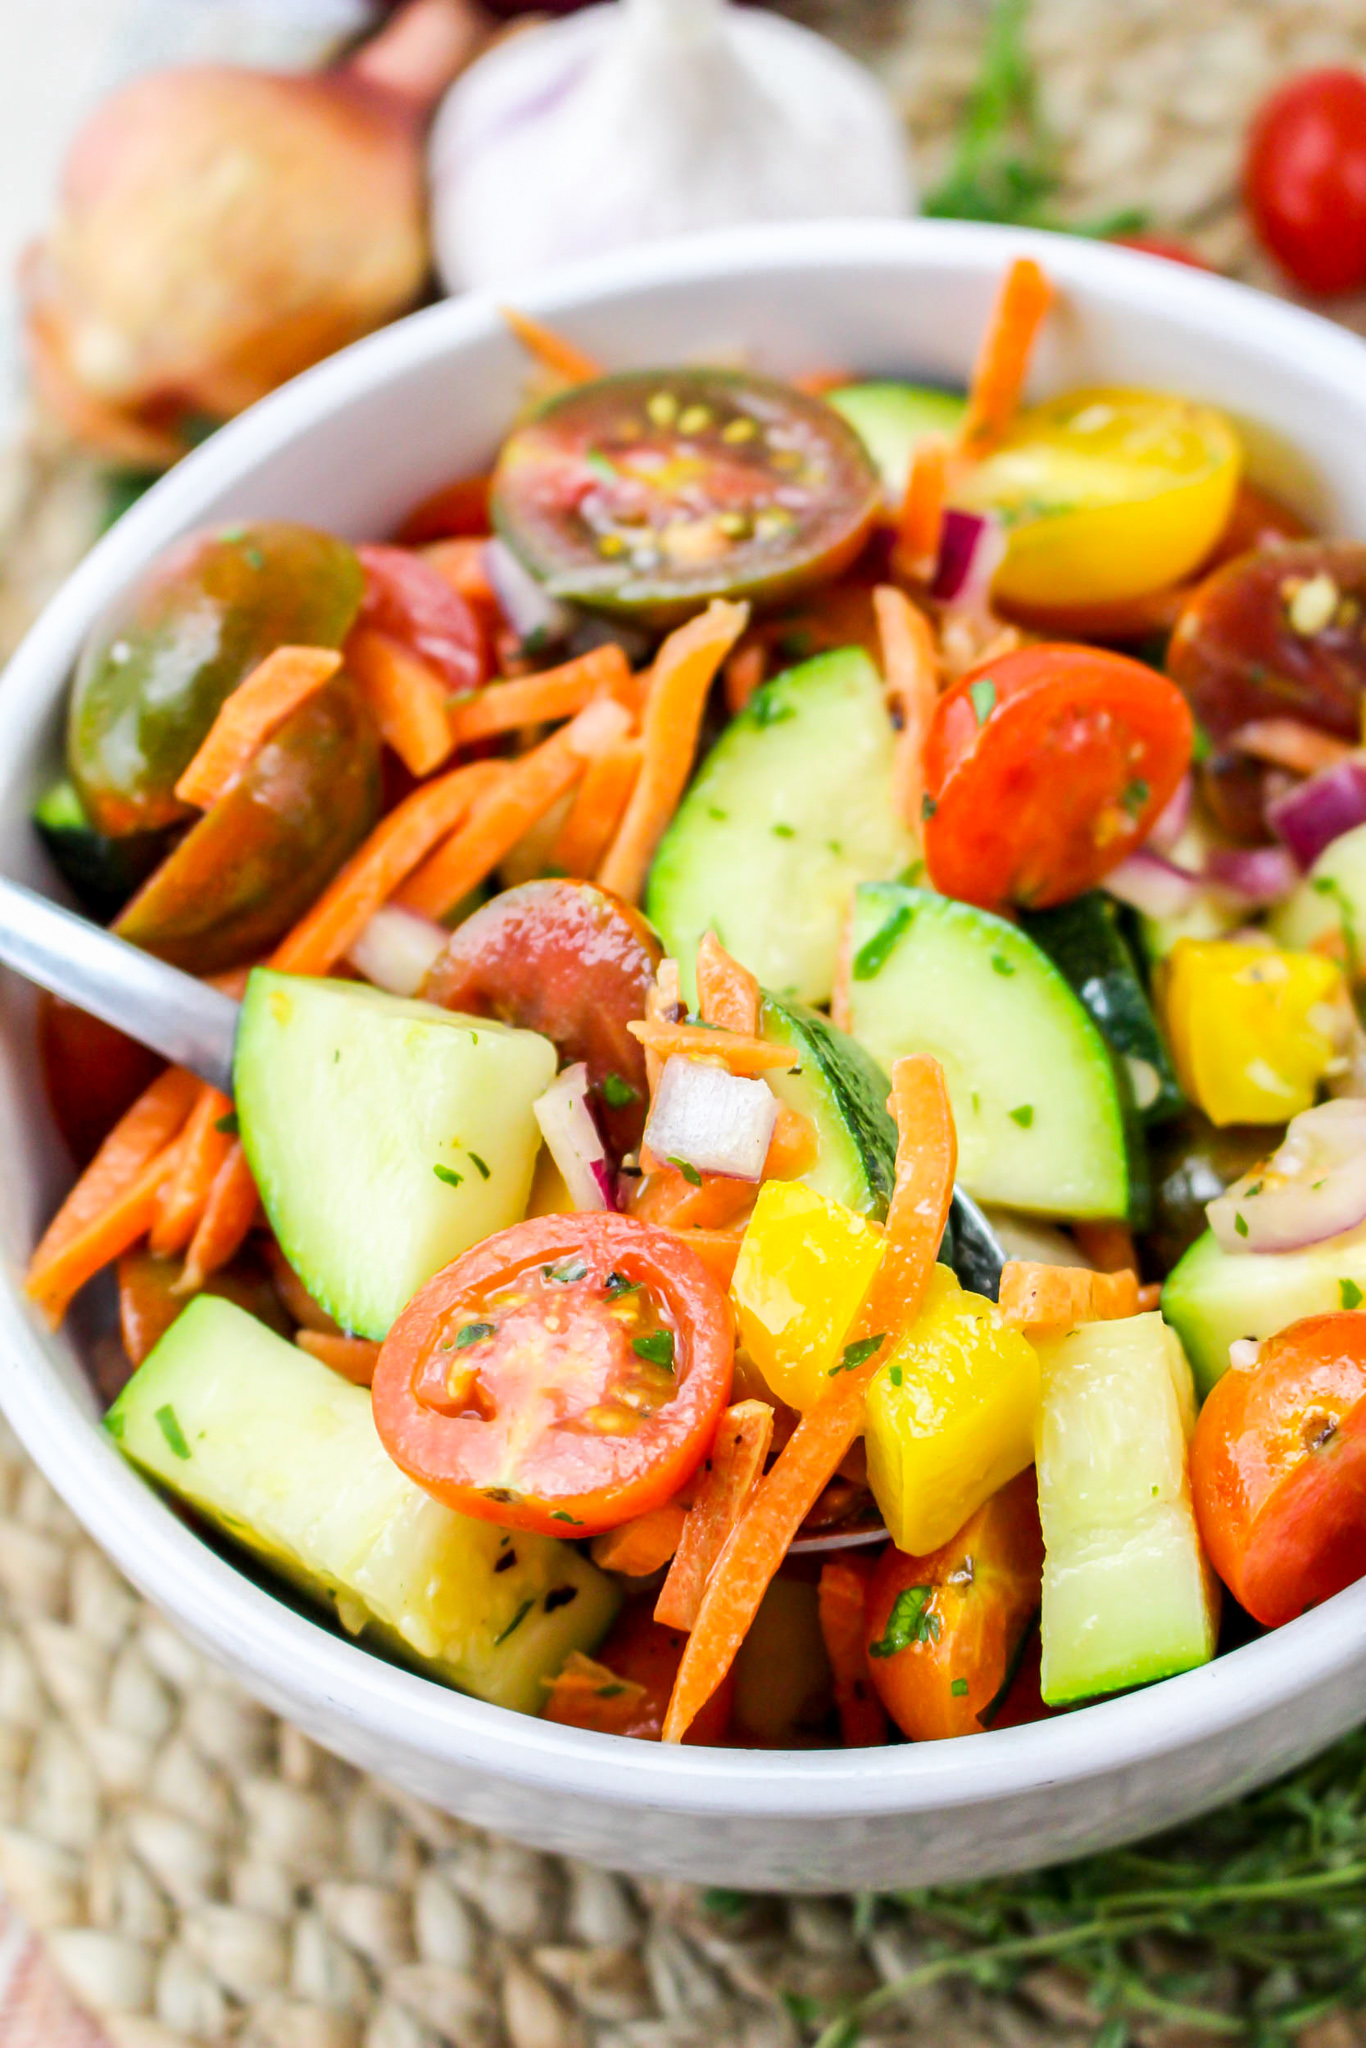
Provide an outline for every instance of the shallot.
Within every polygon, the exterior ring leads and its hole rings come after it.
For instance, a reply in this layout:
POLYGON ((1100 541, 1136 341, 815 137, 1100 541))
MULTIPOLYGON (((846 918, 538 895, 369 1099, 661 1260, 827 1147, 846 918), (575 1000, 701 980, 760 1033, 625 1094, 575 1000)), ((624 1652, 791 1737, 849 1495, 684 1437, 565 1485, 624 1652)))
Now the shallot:
POLYGON ((757 1182, 761 1177, 779 1112, 777 1098, 764 1081, 738 1077, 718 1066, 675 1054, 665 1062, 644 1135, 644 1144, 658 1158, 690 1168, 757 1182))
POLYGON ((614 1185, 604 1143, 588 1101, 588 1068, 583 1062, 566 1069, 532 1107, 547 1147, 577 1211, 593 1211, 616 1208, 614 1185))
POLYGON ((1292 1118, 1282 1143, 1265 1165, 1254 1169, 1206 1206, 1209 1222, 1217 1242, 1226 1252, 1289 1252, 1344 1234, 1366 1221, 1366 1103, 1355 1098, 1325 1102, 1292 1118))

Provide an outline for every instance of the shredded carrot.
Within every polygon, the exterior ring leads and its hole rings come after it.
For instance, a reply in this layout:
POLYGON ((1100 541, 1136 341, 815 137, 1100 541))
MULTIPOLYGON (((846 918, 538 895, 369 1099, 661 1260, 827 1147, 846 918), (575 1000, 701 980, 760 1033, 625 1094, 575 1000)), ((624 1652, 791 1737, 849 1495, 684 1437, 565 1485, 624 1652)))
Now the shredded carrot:
POLYGON ((844 1746, 850 1748, 879 1746, 887 1740, 887 1716, 870 1678, 865 1643, 865 1606, 869 1567, 852 1559, 830 1559, 822 1565, 818 1588, 818 1609, 821 1631, 834 1678, 836 1703, 844 1746))
POLYGON ((716 600, 704 612, 670 634, 657 654, 643 716, 644 756, 641 772, 616 837, 598 875, 602 884, 633 903, 640 896, 656 849, 690 777, 707 696, 716 672, 748 623, 748 606, 716 600))
POLYGON ((938 701, 938 666, 934 636, 927 618, 900 589, 882 584, 873 593, 887 693, 899 716, 894 765, 894 796, 900 816, 918 835, 921 829, 925 791, 924 750, 938 701))
POLYGON ((610 845, 638 777, 643 756, 641 741, 626 737, 590 761, 550 852, 550 866, 566 876, 586 878, 594 876, 610 845))
POLYGON ((1113 1273, 1128 1269, 1137 1270, 1138 1262, 1132 1231, 1127 1223, 1116 1219, 1090 1221, 1082 1220, 1072 1225, 1072 1234, 1083 1256, 1101 1273, 1113 1273))
POLYGON ((113 1128, 58 1210, 33 1253, 28 1270, 30 1287, 58 1252, 71 1240, 85 1232, 140 1176, 150 1160, 180 1133, 203 1084, 182 1069, 170 1068, 155 1079, 113 1128))
POLYGON ((610 699, 595 699, 567 726, 513 763, 504 765, 501 781, 478 803, 468 821, 431 855, 396 895, 399 905, 440 920, 492 872, 518 842, 581 778, 587 761, 604 748, 619 742, 630 722, 629 713, 610 699))
POLYGON ((813 1120, 780 1101, 777 1120, 764 1165, 762 1179, 794 1179, 811 1170, 818 1162, 820 1151, 819 1137, 813 1120))
POLYGON ((598 1733, 624 1735, 632 1731, 646 1698, 646 1689, 639 1682, 621 1678, 613 1670, 580 1652, 572 1652, 551 1685, 542 1719, 598 1733))
POLYGON ((485 561, 486 540, 480 539, 453 539, 438 542, 421 550, 423 557, 455 592, 471 605, 485 625, 501 619, 501 610, 496 593, 488 577, 485 561))
POLYGON ((1008 427, 1018 406, 1034 341, 1054 298, 1053 288, 1037 263, 1027 257, 1013 261, 998 291, 971 378, 967 410, 960 431, 960 447, 973 456, 985 454, 1008 427))
POLYGON ((215 1176, 187 1253, 184 1270, 174 1290, 189 1295, 200 1290, 208 1276, 235 1258, 255 1222, 259 1211, 259 1196, 240 1140, 234 1142, 215 1176))
POLYGON ((726 1229, 752 1206, 756 1192, 755 1186, 732 1177, 704 1172, 697 1181, 691 1181, 675 1167, 662 1164, 648 1173, 638 1186, 631 1211, 645 1223, 691 1234, 726 1229))
POLYGON ((690 1228, 680 1233, 684 1244, 699 1257, 722 1287, 729 1291, 734 1275, 744 1234, 744 1221, 739 1220, 723 1228, 690 1228))
POLYGON ((956 1136, 942 1069, 932 1057, 914 1056, 894 1063, 891 1102, 898 1126, 897 1171, 883 1258, 850 1334, 883 1340, 865 1361, 835 1378, 829 1392, 804 1414, 772 1468, 754 1489, 708 1580, 700 1608, 681 1661, 663 1730, 664 1741, 678 1742, 729 1671, 767 1589, 802 1524, 864 1426, 866 1387, 878 1368, 887 1339, 914 1316, 924 1298, 951 1204, 957 1156, 956 1136))
POLYGON ((664 1060, 677 1054, 722 1061, 734 1075, 752 1075, 791 1068, 797 1064, 798 1056, 795 1051, 750 1035, 711 1029, 704 1025, 673 1024, 634 1020, 626 1027, 646 1049, 664 1060))
POLYGON ((216 1174, 231 1145, 232 1137, 222 1126, 233 1110, 229 1097, 205 1083, 185 1125, 180 1158, 175 1173, 162 1185, 148 1246, 156 1256, 171 1257, 185 1249, 194 1234, 216 1174))
POLYGON ((381 1348, 376 1342, 339 1333, 323 1332, 302 1328, 295 1335, 296 1346, 355 1385, 369 1388, 372 1383, 381 1348))
POLYGON ((1082 1267, 1062 1267, 1033 1262, 1009 1261, 1003 1268, 998 1302, 1003 1316, 1028 1334, 1059 1333, 1083 1323, 1126 1317, 1139 1312, 1138 1276, 1131 1269, 1102 1274, 1082 1267))
POLYGON ((465 765, 414 791, 386 817, 340 871, 274 954, 270 964, 280 971, 303 975, 325 975, 343 957, 374 915, 442 838, 462 822, 475 802, 497 784, 508 771, 501 763, 485 762, 465 765))
POLYGON ((539 362, 570 384, 594 382, 605 374, 603 368, 595 359, 559 333, 533 318, 506 304, 498 308, 507 326, 522 344, 539 362))
POLYGON ((655 1621, 688 1632, 695 1624, 709 1577, 763 1470, 773 1435, 774 1410, 763 1400, 746 1400, 728 1407, 721 1416, 694 1500, 687 1512, 671 1567, 654 1609, 655 1621))
POLYGON ((582 710, 596 695, 610 695, 626 702, 631 692, 631 670, 623 650, 612 642, 556 668, 514 680, 492 684, 451 708, 449 718, 454 745, 461 747, 482 739, 522 729, 527 726, 558 721, 582 710))
POLYGON ((1359 751, 1353 744, 1318 730, 1291 717, 1274 717, 1245 723, 1233 733, 1227 744, 1235 750, 1297 774, 1309 775, 1353 757, 1359 751))
POLYGON ((373 713, 381 735, 414 776, 428 776, 450 757, 455 745, 448 703, 449 692, 443 679, 407 647, 388 635, 368 627, 357 627, 347 640, 347 661, 373 713))
POLYGON ((949 466, 949 444, 943 437, 931 435, 922 440, 915 449, 905 495, 898 512, 896 551, 898 562, 919 581, 930 582, 939 554, 949 466))
POLYGON ((129 1249, 151 1227, 161 1187, 178 1163, 181 1141, 177 1135, 141 1166, 98 1211, 65 1236, 48 1257, 31 1265, 24 1288, 55 1330, 73 1299, 88 1280, 129 1249))
POLYGON ((650 1576, 663 1568, 674 1555, 684 1526, 685 1509, 675 1501, 670 1501, 594 1538, 592 1546, 593 1561, 602 1569, 616 1571, 632 1577, 650 1576))
POLYGON ((714 931, 708 931, 698 945, 696 967, 700 1016, 706 1024, 751 1037, 758 1035, 761 1004, 761 990, 757 979, 725 950, 714 931))
POLYGON ((343 660, 338 650, 311 646, 281 646, 265 657, 227 697, 194 757, 175 784, 175 795, 182 801, 207 810, 236 782, 265 741, 310 696, 337 672, 343 660))
POLYGON ((722 673, 727 710, 732 717, 738 716, 765 679, 767 668, 767 650, 761 642, 751 641, 737 647, 727 659, 722 673))

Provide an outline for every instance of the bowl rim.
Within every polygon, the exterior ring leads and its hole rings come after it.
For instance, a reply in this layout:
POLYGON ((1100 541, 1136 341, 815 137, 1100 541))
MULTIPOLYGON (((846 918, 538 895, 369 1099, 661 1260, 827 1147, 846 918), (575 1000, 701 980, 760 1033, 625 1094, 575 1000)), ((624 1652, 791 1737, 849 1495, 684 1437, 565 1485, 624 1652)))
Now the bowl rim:
MULTIPOLYGON (((1159 1712, 1150 1686, 1057 1720, 993 1732, 975 1741, 851 1751, 736 1751, 656 1746, 573 1730, 478 1701, 403 1669, 311 1620, 216 1554, 128 1464, 47 1359, 14 1270, 0 1281, 0 1401, 26 1449, 98 1544, 166 1615, 268 1697, 324 1704, 330 1713, 440 1764, 474 1766, 529 1789, 564 1789, 617 1806, 734 1818, 800 1820, 944 1811, 1086 1781, 1203 1744, 1271 1714, 1366 1657, 1366 1580, 1290 1624, 1201 1668, 1161 1682, 1159 1712)), ((525 310, 552 320, 641 289, 800 268, 815 272, 874 266, 903 275, 928 262, 988 281, 1013 255, 1035 254, 1063 286, 1086 287, 1115 305, 1159 317, 1175 309, 1195 344, 1254 327, 1263 350, 1318 376, 1326 392, 1362 388, 1366 343, 1323 318, 1230 281, 1127 250, 1035 231, 942 221, 842 222, 718 231, 550 271, 516 294, 525 310)), ((49 717, 68 676, 74 634, 205 505, 282 445, 314 431, 395 376, 503 331, 494 297, 476 293, 430 306, 339 353, 264 400, 184 460, 105 536, 56 592, 8 665, 0 692, 0 762, 21 752, 35 717, 49 717)))

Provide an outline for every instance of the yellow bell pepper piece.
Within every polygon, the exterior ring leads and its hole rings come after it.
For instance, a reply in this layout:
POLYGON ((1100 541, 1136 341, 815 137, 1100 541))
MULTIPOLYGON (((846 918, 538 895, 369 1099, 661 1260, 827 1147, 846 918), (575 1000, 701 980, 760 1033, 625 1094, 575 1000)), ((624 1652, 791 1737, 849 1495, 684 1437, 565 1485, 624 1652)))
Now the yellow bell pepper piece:
POLYGON ((849 1209, 798 1182, 769 1181, 763 1185, 742 1242, 731 1289, 742 1342, 772 1394, 795 1409, 809 1409, 829 1388, 832 1369, 838 1368, 843 1343, 881 1258, 883 1231, 849 1209))
POLYGON ((1007 1323, 989 1299, 963 1290, 951 1269, 937 1265, 921 1312, 901 1336, 868 1390, 866 1447, 870 1485, 896 1547, 915 1556, 938 1550, 995 1491, 1034 1461, 1033 1437, 1041 1398, 1040 1362, 1033 1345, 1007 1323))
POLYGON ((1164 1005, 1168 1032, 1182 1087, 1215 1124, 1281 1123, 1312 1105, 1319 1084, 1341 1050, 1342 1026, 1350 1021, 1350 1000, 1340 966, 1321 954, 1286 951, 1250 942, 1182 940, 1175 945, 1165 968, 1164 1005))

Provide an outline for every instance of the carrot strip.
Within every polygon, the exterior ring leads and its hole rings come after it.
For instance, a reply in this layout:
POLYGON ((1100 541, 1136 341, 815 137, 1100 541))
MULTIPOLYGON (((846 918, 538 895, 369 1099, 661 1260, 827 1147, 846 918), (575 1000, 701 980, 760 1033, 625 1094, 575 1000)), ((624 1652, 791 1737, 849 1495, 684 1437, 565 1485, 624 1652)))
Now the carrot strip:
POLYGON ((643 750, 640 741, 628 738, 606 749, 588 764, 569 811, 552 846, 549 864, 567 876, 587 878, 595 874, 611 843, 640 772, 643 750))
POLYGON ((371 918, 443 837, 462 822, 477 799, 485 795, 508 772, 502 763, 484 762, 463 766, 413 792, 388 815, 340 871, 274 954, 270 964, 280 971, 303 975, 324 975, 344 956, 371 918))
POLYGON ((1101 1273, 1114 1273, 1129 1269, 1137 1271, 1138 1261, 1132 1231, 1127 1223, 1116 1219, 1093 1221, 1082 1220, 1073 1225, 1072 1234, 1082 1254, 1101 1273))
POLYGON ((950 448, 945 438, 931 435, 922 440, 916 448, 905 494, 898 512, 896 555, 909 573, 928 583, 938 560, 946 496, 950 448))
POLYGON ((762 1400, 747 1400, 728 1407, 720 1418, 698 1490, 684 1522, 673 1561, 655 1607, 655 1620, 664 1625, 690 1631, 697 1619, 709 1577, 763 1469, 773 1435, 774 1413, 772 1406, 762 1400))
POLYGON ((665 1165, 654 1168, 638 1186, 631 1211, 644 1222, 689 1234, 727 1229, 752 1206, 757 1190, 750 1184, 729 1176, 703 1173, 698 1182, 689 1181, 677 1168, 665 1165))
POLYGON ((924 1298, 951 1203, 957 1156, 956 1135, 942 1068, 926 1055, 896 1061, 892 1078, 892 1105, 898 1126, 897 1171, 883 1258, 850 1334, 882 1341, 863 1362, 835 1378, 829 1392, 805 1413, 771 1469, 754 1489, 712 1572, 679 1667, 663 1730, 664 1741, 678 1742, 729 1671, 767 1589, 807 1515, 864 1427, 866 1387, 878 1368, 887 1338, 912 1319, 924 1298))
POLYGON ((1358 749, 1349 742, 1317 730, 1294 718, 1280 717, 1252 721, 1238 728, 1227 743, 1231 748, 1273 765, 1305 776, 1335 765, 1355 755, 1358 749))
POLYGON ((559 667, 511 681, 492 684, 474 696, 454 705, 448 714, 453 743, 458 747, 535 724, 558 721, 582 710, 596 696, 606 694, 624 701, 631 688, 631 669, 623 651, 614 643, 595 649, 559 667))
POLYGON ((960 446, 971 455, 983 455, 1007 428, 1018 405, 1034 340, 1054 298, 1053 288, 1037 263, 1028 258, 1018 258, 1011 264, 997 294, 971 378, 967 410, 960 431, 960 446))
POLYGON ((762 993, 757 979, 725 950, 714 931, 708 931, 699 943, 696 964, 700 1015, 706 1024, 752 1037, 758 1033, 762 993))
POLYGON ((144 1167, 182 1129, 202 1084, 183 1069, 170 1068, 155 1079, 113 1128, 52 1219, 31 1257, 28 1276, 30 1285, 65 1245, 86 1230, 140 1176, 144 1167))
POLYGON ((998 1301, 1003 1316, 1028 1334, 1058 1333, 1082 1323, 1128 1317, 1139 1312, 1138 1274, 1129 1269, 1103 1274, 1079 1267, 1059 1267, 1035 1262, 1008 1261, 1003 1269, 998 1301))
POLYGON ((323 1332, 302 1328, 295 1335, 295 1345, 355 1385, 369 1387, 372 1383, 381 1348, 376 1342, 339 1333, 323 1332))
POLYGON ((172 1257, 186 1247, 193 1236, 214 1179, 233 1141, 221 1126, 233 1109, 228 1096, 205 1084, 184 1126, 182 1148, 176 1171, 161 1187, 148 1247, 157 1256, 172 1257))
POLYGON ((551 1685, 542 1718, 556 1723, 600 1733, 622 1735, 630 1733, 637 1722, 647 1691, 639 1682, 619 1677, 615 1672, 581 1652, 574 1651, 551 1685))
POLYGON ((478 805, 467 824, 450 837, 411 877, 395 898, 400 905, 439 920, 486 877, 537 822, 583 775, 586 762, 603 748, 619 741, 629 724, 629 714, 611 699, 597 699, 539 746, 504 768, 502 780, 478 805))
POLYGON ((894 762, 894 797, 901 817, 918 834, 922 828, 925 789, 923 752, 938 701, 938 666, 934 636, 926 617, 899 588, 882 584, 873 593, 887 694, 900 715, 894 762))
POLYGON ((501 619, 501 607, 485 566, 485 550, 487 543, 484 539, 452 539, 438 542, 421 550, 423 557, 443 578, 452 589, 469 603, 486 624, 501 619))
POLYGON ((260 1199, 240 1140, 236 1140, 214 1176, 202 1214, 188 1248, 184 1269, 174 1288, 177 1293, 192 1294, 202 1287, 206 1278, 236 1256, 257 1218, 260 1199))
POLYGON ((809 1171, 817 1164, 820 1149, 818 1133, 812 1120, 786 1103, 780 1102, 777 1121, 764 1164, 762 1179, 793 1179, 809 1171))
POLYGON ((550 327, 510 306, 504 305, 499 308, 501 316, 518 341, 543 365, 571 384, 594 382, 606 373, 597 360, 550 327))
POLYGON ((201 745, 175 785, 175 795, 183 802, 208 810, 233 785, 271 734, 313 693, 336 674, 343 660, 338 650, 312 646, 281 646, 265 657, 225 699, 201 745))
POLYGON ((744 1218, 722 1228, 690 1228, 682 1235, 684 1243, 700 1258, 722 1287, 729 1290, 734 1277, 744 1233, 744 1218))
POLYGON ((55 1330, 76 1294, 96 1273, 126 1252, 151 1226, 161 1185, 176 1168, 182 1140, 177 1136, 148 1159, 99 1211, 66 1236, 50 1256, 30 1268, 24 1288, 55 1330))
POLYGON ((869 1676, 865 1643, 864 1615, 868 1570, 851 1560, 831 1560, 822 1565, 818 1588, 818 1611, 821 1630, 834 1677, 836 1703, 844 1747, 877 1747, 887 1740, 887 1716, 869 1676))
POLYGON ((714 1030, 704 1025, 673 1024, 634 1020, 626 1027, 648 1051, 666 1059, 676 1054, 720 1060, 736 1075, 751 1075, 794 1067, 798 1055, 792 1050, 746 1034, 714 1030))
POLYGON ((355 628, 347 640, 347 660, 377 721, 382 737, 414 776, 427 776, 448 759, 455 746, 446 684, 427 664, 392 637, 368 627, 355 628))
POLYGON ((749 606, 716 600, 706 610, 666 638, 656 658, 643 717, 644 755, 641 772, 617 835, 597 877, 605 886, 630 901, 638 900, 657 846, 689 779, 708 693, 718 669, 746 626, 749 606))
POLYGON ((632 1577, 650 1576, 664 1567, 674 1555, 684 1526, 686 1511, 678 1502, 670 1501, 594 1538, 592 1546, 593 1561, 603 1569, 616 1571, 632 1577))
POLYGON ((727 710, 733 718, 743 711, 750 699, 765 679, 767 667, 767 651, 761 642, 752 642, 739 646, 728 658, 724 666, 723 679, 727 710))

